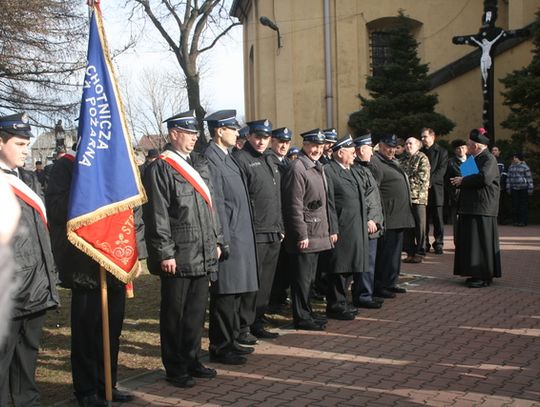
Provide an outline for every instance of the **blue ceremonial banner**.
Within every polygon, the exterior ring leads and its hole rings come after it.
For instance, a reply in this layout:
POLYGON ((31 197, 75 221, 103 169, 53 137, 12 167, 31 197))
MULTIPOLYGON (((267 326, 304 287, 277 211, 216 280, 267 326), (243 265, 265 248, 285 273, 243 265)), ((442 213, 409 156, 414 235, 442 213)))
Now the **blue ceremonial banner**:
POLYGON ((109 56, 99 8, 95 7, 91 16, 88 52, 88 61, 84 79, 82 100, 79 119, 78 144, 74 166, 68 214, 68 237, 71 242, 94 259, 123 282, 128 282, 137 261, 137 255, 133 212, 133 208, 145 202, 146 198, 135 161, 118 88, 109 56))

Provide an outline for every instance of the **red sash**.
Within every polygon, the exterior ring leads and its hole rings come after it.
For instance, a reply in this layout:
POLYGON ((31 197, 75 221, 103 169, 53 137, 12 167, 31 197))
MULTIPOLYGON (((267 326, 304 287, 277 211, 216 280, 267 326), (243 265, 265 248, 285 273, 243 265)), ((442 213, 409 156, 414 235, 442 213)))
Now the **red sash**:
POLYGON ((197 171, 183 159, 176 154, 170 151, 165 151, 159 157, 164 160, 187 180, 203 198, 206 201, 210 208, 212 208, 212 201, 209 189, 205 182, 197 171))
POLYGON ((17 177, 13 175, 6 175, 5 178, 10 185, 12 189, 16 196, 22 200, 34 209, 39 215, 45 224, 47 225, 47 219, 45 206, 41 198, 27 185, 21 180, 17 177))

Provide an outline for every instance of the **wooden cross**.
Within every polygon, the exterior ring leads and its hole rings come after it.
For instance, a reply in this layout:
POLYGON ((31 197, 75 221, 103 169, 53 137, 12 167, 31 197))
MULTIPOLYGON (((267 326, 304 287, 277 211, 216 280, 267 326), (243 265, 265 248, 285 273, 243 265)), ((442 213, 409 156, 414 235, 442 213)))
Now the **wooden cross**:
POLYGON ((496 46, 509 39, 519 37, 524 37, 528 35, 528 31, 523 29, 506 31, 499 27, 494 26, 497 18, 497 0, 484 0, 484 13, 482 19, 482 25, 477 35, 466 35, 453 37, 452 42, 455 44, 464 44, 474 46, 481 50, 480 64, 480 68, 482 79, 483 105, 483 126, 487 131, 493 143, 495 143, 494 116, 494 50, 496 46))

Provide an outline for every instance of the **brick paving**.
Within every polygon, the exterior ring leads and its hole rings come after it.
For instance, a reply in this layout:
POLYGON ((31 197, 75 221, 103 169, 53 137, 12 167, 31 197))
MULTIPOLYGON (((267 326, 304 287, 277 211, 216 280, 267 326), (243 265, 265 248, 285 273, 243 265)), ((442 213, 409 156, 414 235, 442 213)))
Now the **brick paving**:
MULTIPOLYGON (((260 342, 246 365, 230 367, 204 362, 218 370, 218 377, 211 380, 197 379, 197 385, 191 389, 181 389, 170 386, 164 379, 164 371, 153 372, 122 382, 123 386, 135 392, 137 398, 130 406, 419 406, 540 406, 540 226, 518 228, 503 225, 500 229, 504 276, 489 287, 475 290, 465 287, 462 278, 452 276, 453 246, 450 238, 445 240, 445 253, 441 257, 430 253, 423 264, 404 264, 403 271, 408 293, 386 301, 381 310, 361 310, 355 321, 329 321, 327 332, 308 332, 282 328, 278 340, 260 342)), ((447 236, 451 236, 451 229, 447 227, 447 236)))

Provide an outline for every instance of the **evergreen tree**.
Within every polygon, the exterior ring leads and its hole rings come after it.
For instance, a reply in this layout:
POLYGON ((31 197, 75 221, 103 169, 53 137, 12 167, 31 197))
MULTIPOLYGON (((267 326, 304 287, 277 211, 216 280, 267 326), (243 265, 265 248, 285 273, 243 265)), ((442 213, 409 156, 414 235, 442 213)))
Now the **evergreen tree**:
POLYGON ((510 108, 510 113, 507 118, 500 124, 504 127, 513 131, 513 144, 522 147, 527 144, 540 145, 540 9, 536 14, 537 18, 533 26, 533 42, 535 46, 531 63, 526 67, 512 72, 504 78, 500 80, 504 85, 507 90, 501 93, 505 99, 503 103, 510 108))
POLYGON ((398 17, 398 24, 392 29, 388 30, 390 63, 383 66, 379 74, 368 78, 366 86, 371 98, 367 98, 359 95, 362 106, 361 110, 352 114, 349 120, 349 126, 353 132, 358 134, 369 128, 373 134, 386 133, 393 133, 403 138, 419 135, 423 127, 433 128, 438 135, 445 135, 453 129, 454 123, 444 116, 434 111, 434 107, 438 102, 437 94, 429 93, 429 81, 427 77, 428 68, 427 64, 421 64, 417 52, 418 43, 411 34, 411 27, 410 20, 400 11, 398 17))

